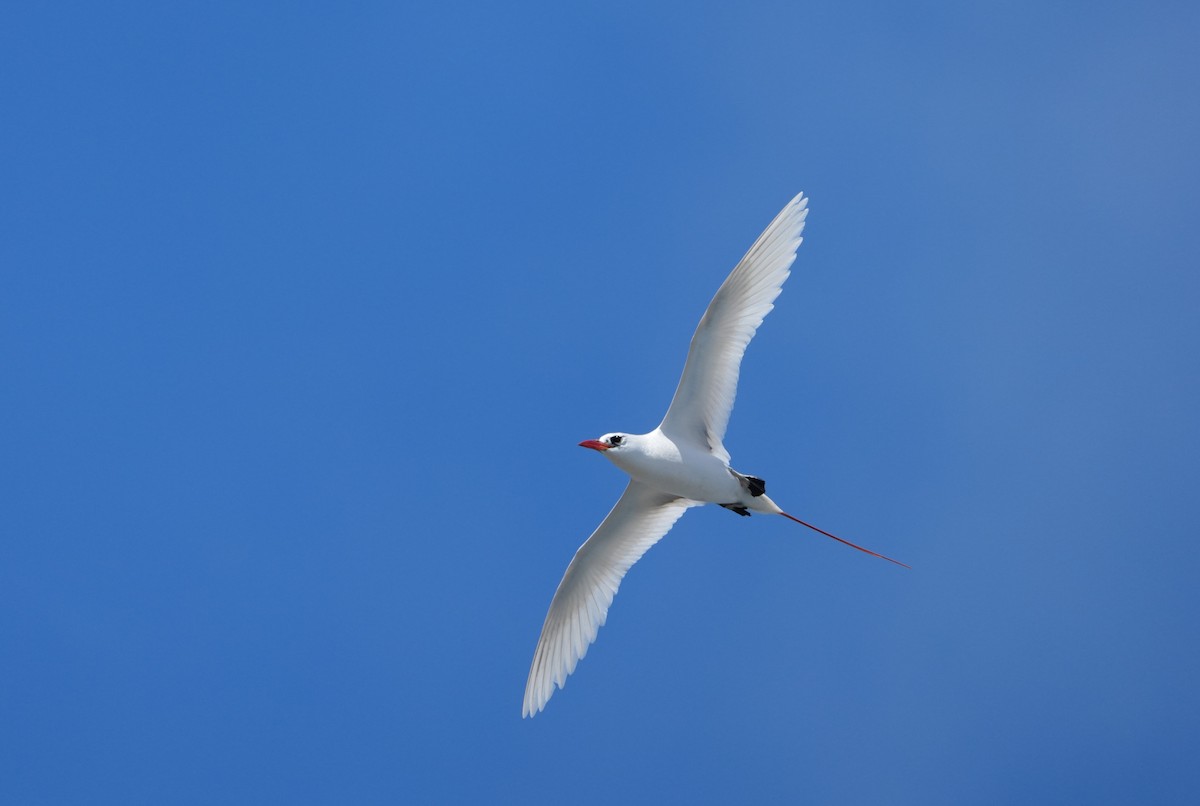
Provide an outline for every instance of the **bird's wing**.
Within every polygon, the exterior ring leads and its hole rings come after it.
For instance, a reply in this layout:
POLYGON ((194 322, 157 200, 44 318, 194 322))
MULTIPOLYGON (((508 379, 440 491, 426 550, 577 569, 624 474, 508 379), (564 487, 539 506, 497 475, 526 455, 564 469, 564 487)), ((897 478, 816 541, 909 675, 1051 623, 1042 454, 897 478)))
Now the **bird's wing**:
POLYGON ((802 239, 808 200, 801 193, 789 202, 760 236, 718 290, 695 331, 681 380, 660 429, 674 440, 689 440, 704 447, 728 463, 729 455, 723 446, 723 439, 735 398, 740 365, 745 349, 780 293, 802 239))
POLYGON ((605 623, 607 612, 626 572, 646 551, 666 534, 687 508, 697 502, 660 493, 632 479, 623 494, 606 518, 575 554, 552 600, 534 655, 524 696, 523 716, 532 716, 541 711, 553 693, 555 683, 561 689, 596 637, 599 627, 605 623))

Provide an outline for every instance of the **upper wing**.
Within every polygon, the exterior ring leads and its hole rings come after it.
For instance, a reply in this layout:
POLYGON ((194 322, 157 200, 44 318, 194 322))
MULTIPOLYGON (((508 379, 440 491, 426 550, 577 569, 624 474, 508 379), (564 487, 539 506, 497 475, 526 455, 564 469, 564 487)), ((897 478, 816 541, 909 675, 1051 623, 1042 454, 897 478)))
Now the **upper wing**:
POLYGON ((560 689, 595 639, 625 573, 650 547, 664 536, 687 508, 697 502, 665 495, 633 480, 602 523, 575 554, 553 598, 534 654, 524 697, 523 716, 531 716, 541 711, 553 693, 555 683, 560 689))
POLYGON ((788 203, 761 235, 720 287, 695 331, 681 380, 660 429, 674 439, 692 440, 728 462, 729 456, 722 443, 735 397, 740 365, 745 349, 780 293, 782 285, 789 275, 805 223, 808 199, 801 193, 788 203))

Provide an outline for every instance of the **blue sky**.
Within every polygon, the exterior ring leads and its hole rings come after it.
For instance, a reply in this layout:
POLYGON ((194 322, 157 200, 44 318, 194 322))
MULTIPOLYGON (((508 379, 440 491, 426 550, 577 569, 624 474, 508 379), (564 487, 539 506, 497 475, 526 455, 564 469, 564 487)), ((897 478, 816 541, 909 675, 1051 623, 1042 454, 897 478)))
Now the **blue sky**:
POLYGON ((89 4, 7 8, 0 25, 0 456, 0 800, 6 803, 785 802, 926 804, 1182 802, 1197 790, 1200 431, 1200 235, 1194 218, 1200 175, 1200 11, 1194 3, 607 3, 565 4, 89 4), (813 209, 792 278, 748 353, 727 442, 737 468, 763 477, 786 510, 914 566, 906 572, 776 518, 739 518, 714 507, 691 511, 629 574, 593 650, 536 720, 519 718, 525 676, 544 613, 567 562, 623 489, 621 472, 575 443, 611 430, 650 430, 668 405, 695 324, 719 282, 781 206, 802 189, 813 209))

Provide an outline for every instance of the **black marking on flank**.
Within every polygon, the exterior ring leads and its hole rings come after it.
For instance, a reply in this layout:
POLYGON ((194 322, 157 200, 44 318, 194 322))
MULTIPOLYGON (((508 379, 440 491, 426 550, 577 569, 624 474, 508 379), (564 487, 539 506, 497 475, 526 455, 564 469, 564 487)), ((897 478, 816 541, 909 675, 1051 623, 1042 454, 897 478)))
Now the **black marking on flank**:
POLYGON ((760 478, 741 474, 729 468, 729 472, 736 478, 744 489, 753 497, 759 497, 765 494, 766 486, 765 481, 760 478))
POLYGON ((745 506, 738 504, 720 504, 720 506, 736 513, 741 516, 749 516, 750 513, 745 506))

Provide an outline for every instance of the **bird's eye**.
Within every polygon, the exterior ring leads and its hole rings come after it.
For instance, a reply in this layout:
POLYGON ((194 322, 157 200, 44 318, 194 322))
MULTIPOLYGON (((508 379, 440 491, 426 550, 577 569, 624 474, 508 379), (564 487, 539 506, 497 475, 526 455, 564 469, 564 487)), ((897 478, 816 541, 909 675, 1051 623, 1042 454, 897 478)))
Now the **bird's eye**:
POLYGON ((611 446, 617 446, 621 444, 624 438, 620 435, 613 435, 609 441, 611 446))

